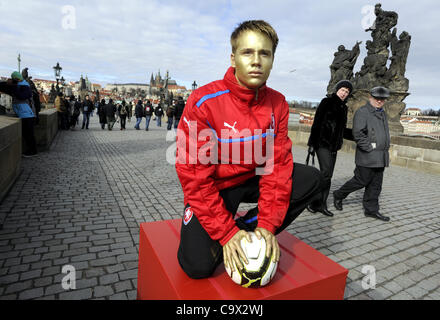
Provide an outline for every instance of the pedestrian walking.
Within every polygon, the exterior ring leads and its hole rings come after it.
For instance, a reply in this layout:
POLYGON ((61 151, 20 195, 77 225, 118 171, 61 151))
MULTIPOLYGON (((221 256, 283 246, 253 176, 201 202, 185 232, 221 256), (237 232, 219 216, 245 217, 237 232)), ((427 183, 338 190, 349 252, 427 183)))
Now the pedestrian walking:
POLYGON ((184 110, 185 106, 185 101, 184 103, 183 97, 179 96, 177 102, 174 114, 174 128, 177 129, 179 122, 184 110))
POLYGON ((320 170, 324 179, 324 185, 321 199, 309 205, 308 210, 313 213, 320 212, 328 216, 333 216, 332 212, 327 209, 327 199, 330 191, 331 183, 337 157, 337 152, 341 149, 343 142, 343 138, 353 140, 351 129, 346 129, 347 119, 347 110, 346 101, 353 89, 351 82, 347 80, 342 80, 336 84, 335 90, 333 94, 323 99, 319 105, 316 111, 308 142, 309 147, 308 152, 313 158, 316 152, 319 163, 320 170))
POLYGON ((136 123, 134 127, 136 130, 140 130, 140 126, 142 119, 144 116, 144 111, 143 107, 142 102, 141 100, 138 100, 136 105, 135 110, 136 123))
POLYGON ((105 107, 106 103, 105 104, 105 99, 102 99, 99 104, 97 109, 97 113, 99 117, 99 120, 102 130, 106 129, 105 128, 105 124, 107 123, 105 111, 105 107))
POLYGON ((92 102, 90 99, 89 95, 87 95, 86 94, 85 99, 82 105, 83 121, 82 125, 82 129, 86 128, 87 130, 89 127, 90 115, 93 111, 94 107, 92 102))
POLYGON ((149 124, 152 116, 154 112, 154 108, 151 104, 151 101, 149 100, 147 100, 144 110, 145 117, 146 119, 146 123, 145 130, 148 131, 149 129, 149 124))
POLYGON ((105 105, 105 112, 108 129, 110 131, 112 130, 114 125, 116 121, 115 117, 117 110, 116 106, 114 104, 112 99, 109 99, 109 103, 105 105))
POLYGON ((57 111, 58 117, 58 128, 61 130, 66 130, 69 128, 68 121, 68 104, 65 100, 62 92, 59 92, 56 97, 54 103, 54 105, 57 111))
POLYGON ((162 103, 161 100, 154 110, 154 113, 156 117, 157 125, 159 127, 161 127, 161 121, 164 114, 162 106, 162 103))
POLYGON ((70 128, 72 131, 75 130, 75 127, 78 121, 79 116, 81 111, 81 102, 76 99, 74 95, 71 95, 70 100, 71 98, 71 109, 70 128))
POLYGON ((126 124, 126 120, 129 113, 128 110, 128 106, 125 101, 124 99, 121 104, 120 104, 118 108, 118 112, 120 120, 120 126, 121 126, 120 130, 125 130, 126 124))
POLYGON ((356 167, 354 171, 354 177, 347 182, 333 193, 334 199, 334 205, 337 210, 343 210, 342 201, 351 193, 357 190, 364 188, 363 203, 364 212, 365 216, 375 218, 384 221, 390 221, 389 217, 382 215, 379 211, 379 198, 382 188, 384 169, 389 166, 389 156, 390 138, 387 115, 383 108, 386 99, 391 95, 387 88, 381 86, 373 88, 370 92, 370 98, 366 105, 357 110, 353 119, 353 135, 357 145, 355 156, 355 161, 356 167))
POLYGON ((173 123, 173 119, 175 110, 175 106, 176 102, 177 101, 173 100, 172 104, 168 106, 167 111, 166 109, 167 121, 167 129, 168 131, 171 130, 173 123))

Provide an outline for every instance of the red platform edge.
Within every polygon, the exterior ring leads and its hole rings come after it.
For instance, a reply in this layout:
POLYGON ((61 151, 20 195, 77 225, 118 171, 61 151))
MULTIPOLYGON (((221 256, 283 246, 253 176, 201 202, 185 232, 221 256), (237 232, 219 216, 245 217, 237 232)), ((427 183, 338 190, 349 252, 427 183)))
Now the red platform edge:
POLYGON ((343 300, 348 270, 344 268, 321 253, 285 231, 277 236, 281 252, 281 257, 276 275, 269 285, 259 289, 243 288, 234 283, 226 273, 222 263, 211 278, 195 280, 188 277, 182 270, 177 259, 177 251, 180 237, 181 219, 141 223, 140 232, 137 298, 143 300, 256 300, 265 299, 284 300, 288 299, 297 300, 343 300))

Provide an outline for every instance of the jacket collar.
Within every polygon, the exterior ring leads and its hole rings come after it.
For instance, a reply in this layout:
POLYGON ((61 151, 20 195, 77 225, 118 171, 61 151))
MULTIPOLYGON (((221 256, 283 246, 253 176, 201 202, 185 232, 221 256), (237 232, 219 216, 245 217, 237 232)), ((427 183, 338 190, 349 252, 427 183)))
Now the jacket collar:
POLYGON ((229 67, 224 77, 224 82, 225 80, 226 85, 230 92, 232 94, 241 100, 248 105, 253 105, 258 103, 263 100, 267 92, 267 87, 265 82, 263 86, 258 89, 258 100, 255 99, 256 94, 254 90, 249 89, 239 84, 235 76, 235 68, 229 67))
POLYGON ((346 102, 347 100, 342 101, 337 95, 338 94, 335 93, 331 94, 330 99, 331 99, 336 103, 342 106, 346 106, 346 102))
POLYGON ((369 100, 367 103, 367 109, 377 117, 381 119, 385 117, 386 117, 385 111, 384 109, 380 110, 379 110, 370 104, 369 100))

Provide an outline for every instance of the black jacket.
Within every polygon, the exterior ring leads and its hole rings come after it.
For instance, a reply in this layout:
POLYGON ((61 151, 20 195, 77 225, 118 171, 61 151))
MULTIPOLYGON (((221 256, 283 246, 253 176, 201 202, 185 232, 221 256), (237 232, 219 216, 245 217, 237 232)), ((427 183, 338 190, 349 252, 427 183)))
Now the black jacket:
POLYGON ((160 103, 154 110, 154 114, 159 117, 162 117, 164 113, 162 107, 160 103))
POLYGON ((83 114, 85 112, 89 113, 93 112, 94 108, 93 102, 90 100, 84 100, 82 104, 82 110, 83 114), (86 107, 87 105, 87 111, 84 111, 84 107, 86 107))
POLYGON ((178 100, 176 104, 175 112, 174 115, 176 119, 180 119, 183 113, 185 106, 185 102, 182 100, 178 100))
POLYGON ((105 113, 106 117, 114 118, 117 111, 117 109, 115 105, 111 102, 107 104, 106 104, 104 108, 105 113))
POLYGON ((147 104, 145 105, 144 112, 145 110, 144 114, 147 116, 149 116, 153 115, 154 109, 154 108, 151 104, 147 102, 147 104))
POLYGON ((135 109, 135 114, 136 118, 140 118, 144 117, 144 112, 142 103, 137 103, 135 109))
POLYGON ((344 101, 342 101, 335 93, 329 97, 324 98, 319 105, 315 114, 314 120, 309 138, 308 145, 318 149, 321 147, 326 148, 333 152, 338 151, 342 146, 344 137, 346 139, 353 140, 351 129, 346 129, 347 119, 347 107, 344 101))

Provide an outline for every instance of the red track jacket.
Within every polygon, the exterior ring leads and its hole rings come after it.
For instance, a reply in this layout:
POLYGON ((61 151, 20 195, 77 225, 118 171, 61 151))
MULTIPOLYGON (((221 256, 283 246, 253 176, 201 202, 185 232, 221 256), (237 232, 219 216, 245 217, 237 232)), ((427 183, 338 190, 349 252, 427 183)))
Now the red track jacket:
POLYGON ((262 174, 259 182, 260 194, 258 202, 258 226, 273 232, 282 224, 289 205, 292 185, 291 177, 293 168, 292 143, 288 136, 288 124, 289 112, 288 105, 283 95, 265 85, 259 89, 257 101, 254 91, 238 85, 235 75, 235 69, 230 67, 222 80, 212 82, 196 90, 190 95, 178 126, 177 143, 176 169, 183 190, 185 204, 189 204, 200 222, 212 239, 219 241, 224 246, 239 230, 219 194, 220 190, 239 185, 256 175, 256 169, 266 168, 266 174, 262 174), (266 146, 272 139, 273 157, 269 157, 270 151, 266 154, 266 146))

